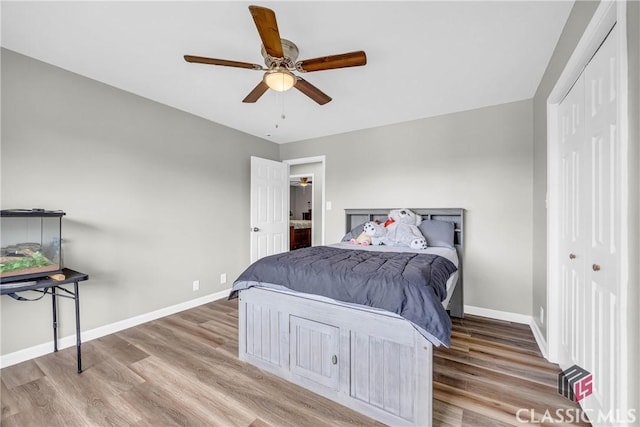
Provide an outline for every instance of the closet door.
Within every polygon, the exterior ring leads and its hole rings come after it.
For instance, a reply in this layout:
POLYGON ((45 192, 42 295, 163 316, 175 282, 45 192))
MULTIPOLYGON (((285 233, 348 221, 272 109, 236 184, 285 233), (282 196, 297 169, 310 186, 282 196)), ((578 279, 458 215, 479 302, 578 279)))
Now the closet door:
POLYGON ((585 149, 585 75, 581 75, 559 107, 560 123, 560 168, 561 196, 560 215, 561 293, 561 345, 560 364, 570 366, 581 358, 585 333, 584 323, 586 292, 585 277, 585 269, 587 257, 586 249, 589 243, 588 230, 589 213, 587 199, 589 192, 588 185, 590 181, 585 175, 587 168, 585 149))
POLYGON ((590 332, 586 344, 586 353, 582 366, 593 374, 593 394, 589 399, 590 406, 606 411, 617 407, 620 383, 623 379, 620 371, 621 339, 621 327, 619 302, 620 286, 620 213, 621 209, 620 186, 620 152, 617 134, 617 67, 616 41, 617 31, 615 26, 585 70, 586 106, 586 135, 588 163, 590 228, 586 276, 588 283, 587 327, 590 332))
POLYGON ((563 370, 576 364, 592 374, 592 394, 580 397, 580 404, 592 414, 605 413, 620 407, 621 393, 626 381, 621 372, 623 348, 621 338, 622 322, 620 308, 620 215, 621 209, 620 184, 620 152, 617 131, 617 31, 614 27, 559 107, 560 175, 560 265, 561 307, 559 364, 563 370))

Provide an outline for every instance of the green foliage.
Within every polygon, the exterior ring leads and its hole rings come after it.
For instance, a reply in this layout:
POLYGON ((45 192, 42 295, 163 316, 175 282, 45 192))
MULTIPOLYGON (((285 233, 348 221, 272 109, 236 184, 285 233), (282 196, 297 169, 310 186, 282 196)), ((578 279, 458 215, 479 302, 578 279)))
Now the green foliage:
POLYGON ((48 266, 54 264, 46 258, 40 251, 36 251, 29 258, 28 256, 17 258, 13 258, 9 261, 0 264, 0 272, 2 273, 16 271, 25 269, 30 268, 48 266))

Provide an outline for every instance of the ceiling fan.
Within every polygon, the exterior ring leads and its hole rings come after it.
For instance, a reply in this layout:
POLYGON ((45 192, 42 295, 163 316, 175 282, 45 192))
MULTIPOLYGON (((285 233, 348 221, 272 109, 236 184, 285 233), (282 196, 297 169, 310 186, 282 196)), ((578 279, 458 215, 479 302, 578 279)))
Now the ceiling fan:
POLYGON ((242 101, 246 103, 254 103, 270 88, 277 91, 285 91, 294 87, 322 106, 333 99, 310 83, 299 76, 295 75, 292 71, 303 72, 309 72, 366 65, 366 55, 364 51, 357 51, 297 61, 299 51, 296 45, 289 40, 280 38, 274 10, 252 4, 249 8, 262 42, 262 53, 266 67, 257 64, 221 59, 187 55, 183 56, 187 62, 217 65, 265 71, 263 78, 253 90, 242 101))
POLYGON ((312 185, 312 180, 307 177, 301 177, 297 180, 291 180, 290 183, 291 186, 296 186, 305 187, 309 185, 312 185))

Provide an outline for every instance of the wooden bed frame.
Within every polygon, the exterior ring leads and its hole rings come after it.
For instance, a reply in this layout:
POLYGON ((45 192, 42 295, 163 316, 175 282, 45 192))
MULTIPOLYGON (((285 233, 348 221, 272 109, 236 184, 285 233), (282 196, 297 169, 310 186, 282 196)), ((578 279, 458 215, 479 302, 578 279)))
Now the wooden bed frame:
MULTIPOLYGON (((314 296, 253 287, 239 292, 239 355, 240 359, 380 421, 392 425, 432 425, 432 366, 433 344, 421 335, 411 323, 389 312, 338 303, 314 296)), ((463 209, 411 209, 425 218, 449 221, 455 223, 456 247, 459 258, 458 282, 447 308, 452 316, 462 317, 463 312, 462 269, 464 252, 463 209)), ((386 219, 389 209, 352 209, 346 211, 346 230, 365 221, 386 219)))

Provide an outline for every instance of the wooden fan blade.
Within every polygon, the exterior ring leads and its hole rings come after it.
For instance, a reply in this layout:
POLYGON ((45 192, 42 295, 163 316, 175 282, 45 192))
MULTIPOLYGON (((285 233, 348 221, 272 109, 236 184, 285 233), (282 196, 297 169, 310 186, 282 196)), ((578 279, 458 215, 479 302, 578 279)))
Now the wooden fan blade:
POLYGON ((331 101, 333 99, 321 91, 316 87, 305 80, 299 77, 294 87, 312 99, 319 104, 323 105, 331 101))
POLYGON ((296 68, 300 71, 307 72, 324 70, 360 66, 366 65, 366 55, 364 51, 356 51, 347 53, 298 61, 296 64, 296 68))
POLYGON ((214 65, 219 65, 233 67, 250 69, 259 70, 263 70, 264 68, 258 64, 254 64, 243 62, 235 61, 213 58, 201 57, 199 56, 185 55, 184 58, 187 62, 194 63, 198 63, 214 65))
POLYGON ((254 21, 267 54, 273 57, 280 58, 284 57, 284 54, 274 11, 264 7, 252 5, 249 8, 254 21))
POLYGON ((245 97, 242 102, 245 103, 255 103, 267 90, 269 88, 267 84, 262 80, 261 80, 259 84, 245 97))

